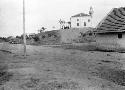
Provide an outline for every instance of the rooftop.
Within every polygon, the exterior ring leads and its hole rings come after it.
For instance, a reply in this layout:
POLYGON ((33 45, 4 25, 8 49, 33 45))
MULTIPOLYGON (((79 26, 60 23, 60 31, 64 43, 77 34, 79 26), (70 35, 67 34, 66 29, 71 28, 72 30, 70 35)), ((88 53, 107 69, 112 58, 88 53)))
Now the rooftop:
POLYGON ((125 7, 121 7, 119 8, 113 8, 107 15, 98 25, 96 29, 97 32, 99 33, 114 32, 124 32, 125 30, 125 7))
POLYGON ((91 16, 89 15, 84 13, 81 13, 77 14, 71 17, 80 17, 91 16))

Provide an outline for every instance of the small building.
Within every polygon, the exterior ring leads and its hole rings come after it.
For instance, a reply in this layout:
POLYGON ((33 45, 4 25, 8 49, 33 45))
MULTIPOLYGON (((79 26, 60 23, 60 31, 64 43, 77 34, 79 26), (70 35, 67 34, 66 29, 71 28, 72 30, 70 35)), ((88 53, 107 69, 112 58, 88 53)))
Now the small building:
POLYGON ((125 7, 121 7, 119 8, 115 8, 110 11, 107 15, 99 24, 96 28, 96 32, 95 30, 96 36, 97 48, 105 50, 116 51, 124 51, 125 49, 125 7))
POLYGON ((33 38, 37 35, 35 33, 31 33, 27 36, 31 39, 33 38))

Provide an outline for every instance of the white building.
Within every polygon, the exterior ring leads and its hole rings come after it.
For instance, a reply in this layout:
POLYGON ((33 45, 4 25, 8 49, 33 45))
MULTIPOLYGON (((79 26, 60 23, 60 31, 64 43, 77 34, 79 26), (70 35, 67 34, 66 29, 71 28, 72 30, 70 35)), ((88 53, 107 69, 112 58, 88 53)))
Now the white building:
POLYGON ((71 28, 81 28, 88 27, 92 27, 92 17, 94 12, 92 7, 90 7, 89 14, 81 13, 77 14, 73 16, 71 16, 70 20, 71 24, 71 28))
POLYGON ((92 17, 94 12, 92 7, 90 7, 89 14, 81 13, 77 14, 73 16, 72 15, 69 22, 65 22, 65 21, 60 19, 59 21, 60 25, 60 29, 64 29, 77 28, 91 27, 92 27, 92 17))
POLYGON ((75 15, 70 18, 71 24, 71 28, 78 28, 91 27, 92 23, 92 19, 91 15, 86 14, 82 13, 78 13, 80 14, 75 15))

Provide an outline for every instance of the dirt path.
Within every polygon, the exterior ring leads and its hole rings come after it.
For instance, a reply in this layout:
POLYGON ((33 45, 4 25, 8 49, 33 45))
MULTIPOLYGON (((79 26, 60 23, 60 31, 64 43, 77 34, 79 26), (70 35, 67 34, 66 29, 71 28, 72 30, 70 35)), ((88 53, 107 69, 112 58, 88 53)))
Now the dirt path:
MULTIPOLYGON (((110 79, 109 77, 113 77, 112 73, 116 75, 121 75, 116 73, 123 67, 122 63, 124 58, 120 57, 119 53, 109 52, 105 52, 87 51, 83 51, 71 49, 67 49, 38 46, 27 46, 27 58, 25 59, 22 57, 23 53, 22 46, 20 45, 15 45, 11 46, 10 44, 10 48, 9 50, 13 53, 11 53, 0 51, 0 54, 1 60, 4 60, 4 63, 7 63, 9 69, 8 71, 14 74, 13 75, 13 76, 8 83, 7 81, 2 88, 4 87, 4 90, 125 90, 125 88, 122 86, 124 82, 124 79, 122 84, 121 76, 121 78, 116 78, 121 82, 120 84, 114 79, 119 76, 113 76, 115 77, 110 79)), ((119 72, 124 74, 124 72, 123 71, 119 72)))

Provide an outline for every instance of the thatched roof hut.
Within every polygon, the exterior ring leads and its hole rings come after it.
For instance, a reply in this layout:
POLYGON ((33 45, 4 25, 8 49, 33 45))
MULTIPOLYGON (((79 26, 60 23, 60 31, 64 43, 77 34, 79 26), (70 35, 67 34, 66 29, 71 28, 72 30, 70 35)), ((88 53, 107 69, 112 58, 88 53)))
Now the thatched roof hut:
POLYGON ((96 32, 95 30, 96 36, 96 40, 98 44, 98 47, 102 49, 111 50, 125 50, 125 7, 121 7, 119 8, 115 8, 110 11, 104 19, 100 22, 96 28, 96 32))

